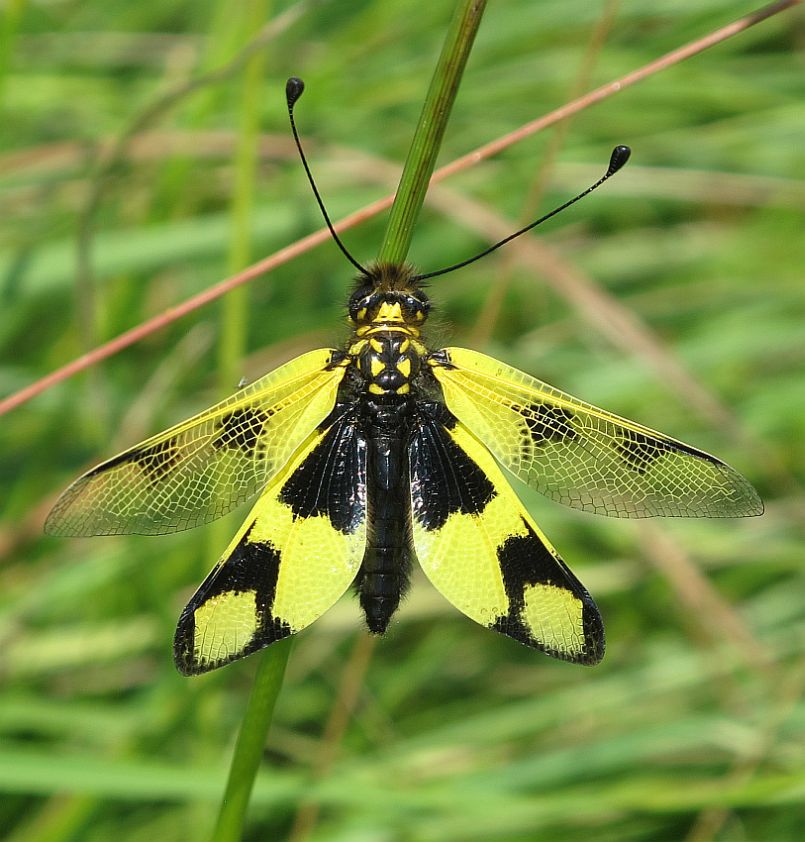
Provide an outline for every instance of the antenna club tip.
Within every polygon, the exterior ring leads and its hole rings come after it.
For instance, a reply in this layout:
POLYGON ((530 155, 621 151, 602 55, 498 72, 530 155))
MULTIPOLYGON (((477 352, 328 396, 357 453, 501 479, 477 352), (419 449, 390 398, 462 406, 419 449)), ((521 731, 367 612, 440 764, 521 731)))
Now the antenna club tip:
POLYGON ((289 109, 292 109, 304 91, 305 86, 303 80, 297 77, 290 77, 286 83, 286 98, 289 109))
POLYGON ((613 149, 610 160, 607 172, 607 178, 617 172, 626 164, 630 157, 631 153, 630 147, 623 145, 618 145, 613 149))

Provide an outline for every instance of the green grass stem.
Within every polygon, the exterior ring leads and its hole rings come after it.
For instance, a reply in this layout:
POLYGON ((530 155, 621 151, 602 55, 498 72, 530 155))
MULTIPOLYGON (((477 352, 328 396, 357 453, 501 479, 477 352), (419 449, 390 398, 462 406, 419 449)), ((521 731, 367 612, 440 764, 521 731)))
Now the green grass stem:
POLYGON ((255 779, 262 757, 267 734, 291 649, 291 638, 275 643, 260 655, 254 682, 235 747, 229 775, 212 842, 238 842, 242 837, 244 821, 255 779))
MULTIPOLYGON (((478 27, 486 0, 459 0, 453 15, 408 156, 380 255, 381 260, 403 260, 409 247, 414 223, 421 207, 462 73, 478 27)), ((227 786, 212 842, 234 842, 241 839, 246 812, 291 646, 284 642, 271 647, 261 654, 254 684, 233 755, 227 786)), ((235 233, 232 256, 245 262, 248 258, 247 243, 243 238, 251 205, 256 124, 249 120, 249 106, 253 101, 260 74, 247 72, 244 82, 244 114, 236 167, 239 202, 235 207, 235 233)), ((219 361, 221 373, 229 370, 241 346, 234 340, 240 325, 245 323, 245 289, 239 289, 237 298, 229 294, 224 311, 224 330, 219 361)), ((233 263, 232 270, 241 268, 233 263)))
POLYGON ((379 260, 395 263, 404 261, 409 249, 416 220, 423 204, 428 185, 465 66, 486 5, 486 0, 459 0, 455 7, 436 68, 420 116, 405 164, 380 251, 379 260))

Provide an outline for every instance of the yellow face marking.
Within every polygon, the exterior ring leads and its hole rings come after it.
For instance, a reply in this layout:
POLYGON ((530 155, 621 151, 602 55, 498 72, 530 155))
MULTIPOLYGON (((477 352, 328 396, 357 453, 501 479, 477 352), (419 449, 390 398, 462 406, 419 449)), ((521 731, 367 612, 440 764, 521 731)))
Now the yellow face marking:
POLYGON ((410 384, 406 383, 396 389, 396 394, 406 394, 410 393, 410 384))
POLYGON ((376 357, 372 357, 370 361, 370 368, 372 377, 376 377, 379 373, 383 371, 385 367, 384 363, 376 357))
POLYGON ((399 349, 400 353, 406 353, 409 349, 411 345, 411 340, 407 338, 400 343, 399 349))
MULTIPOLYGON (((361 326, 356 329, 356 335, 359 337, 369 336, 379 333, 386 333, 390 331, 397 333, 401 333, 411 337, 418 337, 420 333, 419 329, 409 324, 395 324, 392 329, 386 324, 378 324, 373 323, 361 326)), ((423 354, 428 352, 423 350, 423 354)))
POLYGON ((524 606, 521 616, 536 638, 549 648, 577 655, 585 651, 585 643, 583 623, 583 604, 569 590, 547 584, 535 584, 524 589, 524 606))
POLYGON ((196 661, 202 664, 218 661, 230 654, 242 650, 251 640, 258 627, 258 620, 255 590, 241 592, 226 592, 211 598, 194 612, 195 631, 194 640, 194 654, 196 661))
POLYGON ((404 323, 401 307, 399 302, 383 302, 380 307, 377 315, 373 321, 376 322, 394 323, 392 322, 404 323))
POLYGON ((364 321, 366 317, 367 313, 367 308, 363 307, 357 312, 356 319, 358 321, 364 321))
POLYGON ((396 366, 398 370, 402 373, 404 377, 409 378, 411 373, 411 362, 410 358, 403 358, 398 361, 396 366))
POLYGON ((383 344, 379 341, 375 339, 370 339, 369 343, 372 350, 379 354, 383 352, 384 348, 383 344))
POLYGON ((370 383, 368 389, 370 393, 379 395, 386 394, 386 391, 381 387, 374 383, 370 383))

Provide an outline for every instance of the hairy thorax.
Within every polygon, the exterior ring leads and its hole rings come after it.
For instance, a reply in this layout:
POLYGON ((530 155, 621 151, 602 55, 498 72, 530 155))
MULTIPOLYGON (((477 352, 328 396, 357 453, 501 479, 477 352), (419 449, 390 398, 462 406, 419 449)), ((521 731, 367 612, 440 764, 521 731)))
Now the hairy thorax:
POLYGON ((350 300, 350 319, 355 330, 347 350, 347 355, 362 381, 362 391, 370 397, 404 397, 412 395, 412 387, 419 376, 428 351, 420 339, 421 327, 429 313, 429 304, 426 294, 412 282, 404 267, 394 267, 395 271, 390 271, 390 267, 373 267, 369 274, 358 278, 356 289, 350 300))

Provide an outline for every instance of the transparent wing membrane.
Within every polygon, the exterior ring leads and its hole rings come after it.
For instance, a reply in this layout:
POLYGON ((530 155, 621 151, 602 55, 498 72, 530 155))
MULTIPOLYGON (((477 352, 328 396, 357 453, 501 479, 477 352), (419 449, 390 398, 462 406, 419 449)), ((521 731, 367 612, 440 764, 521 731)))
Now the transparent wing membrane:
POLYGON ((434 375, 441 384, 448 408, 481 440, 507 469, 534 489, 565 505, 601 514, 622 517, 681 516, 731 517, 762 514, 763 505, 752 485, 734 469, 709 454, 582 401, 497 360, 471 350, 450 348, 431 357, 434 375))
POLYGON ((49 534, 68 536, 104 535, 129 533, 162 534, 191 528, 218 518, 259 491, 286 462, 304 440, 332 409, 345 368, 339 366, 329 367, 335 352, 325 348, 297 357, 213 407, 153 437, 94 468, 74 482, 58 500, 44 527, 49 534))

